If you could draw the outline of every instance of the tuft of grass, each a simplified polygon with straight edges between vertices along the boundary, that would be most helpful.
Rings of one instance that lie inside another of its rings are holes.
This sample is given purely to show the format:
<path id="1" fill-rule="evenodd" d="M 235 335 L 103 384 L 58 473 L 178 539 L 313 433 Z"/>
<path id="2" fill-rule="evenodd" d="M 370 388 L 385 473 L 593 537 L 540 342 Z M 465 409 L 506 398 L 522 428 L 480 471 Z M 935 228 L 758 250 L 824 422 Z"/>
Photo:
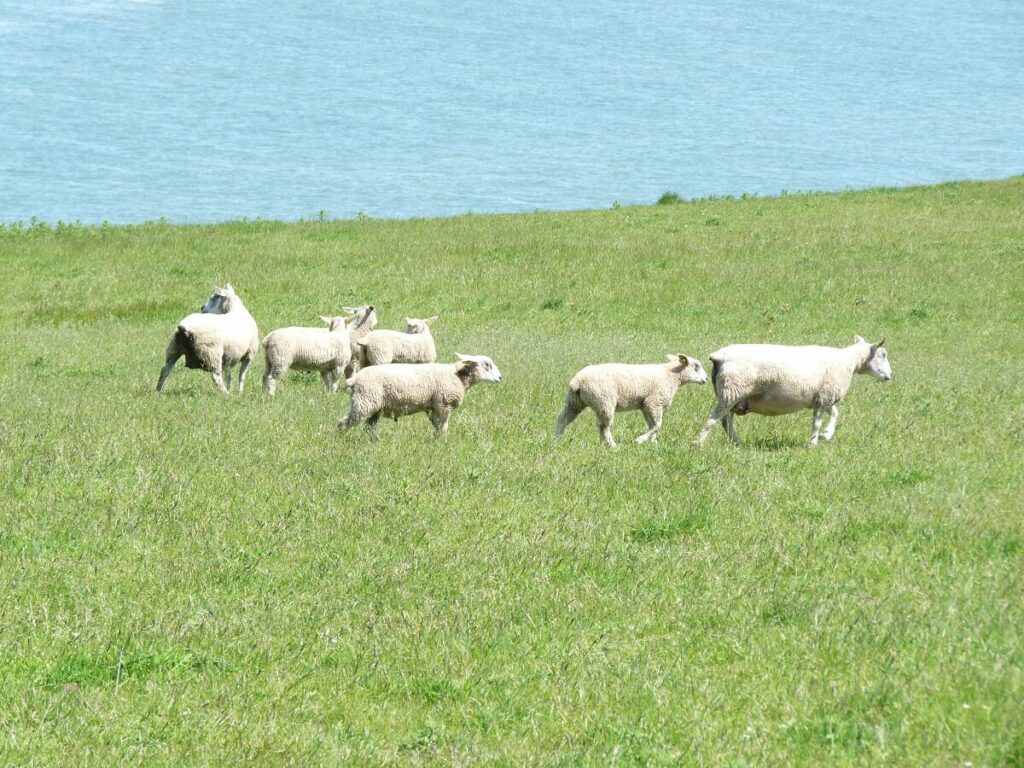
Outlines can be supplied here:
<path id="1" fill-rule="evenodd" d="M 684 202 L 684 201 L 677 192 L 667 191 L 661 195 L 657 201 L 656 205 L 676 205 Z"/>
<path id="2" fill-rule="evenodd" d="M 0 303 L 0 574 L 0 705 L 4 761 L 13 764 L 260 764 L 1017 765 L 1024 731 L 1023 570 L 1024 426 L 1024 177 L 1005 181 L 582 211 L 399 222 L 374 219 L 174 225 L 159 221 L 127 227 L 29 222 L 0 228 L 4 301 Z M 244 396 L 221 397 L 206 374 L 178 367 L 161 397 L 153 392 L 167 342 L 178 321 L 227 280 L 236 286 L 264 333 L 371 301 L 385 327 L 401 327 L 404 316 L 441 315 L 434 332 L 441 361 L 459 352 L 489 354 L 503 370 L 501 385 L 473 387 L 439 443 L 426 417 L 381 421 L 379 441 L 336 431 L 348 397 L 325 395 L 317 374 L 295 372 L 272 400 L 259 391 L 263 362 L 256 361 Z M 739 449 L 717 428 L 701 453 L 691 445 L 714 400 L 710 387 L 684 386 L 667 412 L 657 446 L 631 443 L 646 427 L 639 413 L 619 413 L 612 428 L 621 447 L 605 451 L 587 412 L 555 443 L 550 436 L 569 380 L 583 365 L 605 361 L 657 362 L 678 351 L 700 358 L 734 341 L 846 344 L 856 335 L 886 340 L 896 377 L 886 385 L 856 376 L 832 443 L 809 449 L 810 415 L 738 418 Z"/>

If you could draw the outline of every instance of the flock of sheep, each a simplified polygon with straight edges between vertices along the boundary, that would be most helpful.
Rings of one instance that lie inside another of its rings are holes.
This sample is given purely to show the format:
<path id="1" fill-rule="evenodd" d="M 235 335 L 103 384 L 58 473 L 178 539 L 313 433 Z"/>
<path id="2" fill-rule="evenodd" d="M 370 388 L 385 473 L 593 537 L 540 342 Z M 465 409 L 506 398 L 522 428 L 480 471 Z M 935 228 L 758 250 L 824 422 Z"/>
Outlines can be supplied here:
<path id="1" fill-rule="evenodd" d="M 468 389 L 479 382 L 500 383 L 502 373 L 488 356 L 459 354 L 457 364 L 436 364 L 436 351 L 429 325 L 438 318 L 408 319 L 405 332 L 378 329 L 375 307 L 344 308 L 346 316 L 322 317 L 328 328 L 289 327 L 275 330 L 262 340 L 266 363 L 264 390 L 271 396 L 288 369 L 318 371 L 328 392 L 335 392 L 343 378 L 352 395 L 349 413 L 338 425 L 344 431 L 363 423 L 375 438 L 378 419 L 427 412 L 437 436 L 446 434 L 451 411 L 460 406 Z M 821 438 L 830 441 L 836 429 L 839 403 L 848 391 L 855 373 L 865 373 L 885 382 L 893 376 L 883 341 L 871 345 L 858 335 L 852 345 L 843 347 L 735 344 L 710 354 L 716 403 L 697 439 L 702 446 L 709 432 L 720 422 L 734 444 L 739 442 L 733 416 L 747 414 L 780 415 L 813 408 L 812 446 L 817 444 L 826 412 L 831 418 Z M 656 443 L 663 415 L 683 383 L 706 384 L 708 377 L 699 360 L 673 353 L 666 363 L 633 365 L 610 363 L 585 367 L 570 381 L 565 405 L 556 423 L 555 438 L 588 406 L 594 411 L 601 440 L 608 446 L 615 445 L 610 429 L 616 412 L 642 410 L 649 428 L 635 440 Z M 232 366 L 239 365 L 238 390 L 241 394 L 250 365 L 261 347 L 256 323 L 231 285 L 217 289 L 197 313 L 190 314 L 179 323 L 167 348 L 156 391 L 160 393 L 179 358 L 185 357 L 187 367 L 209 371 L 220 390 L 230 392 Z"/>

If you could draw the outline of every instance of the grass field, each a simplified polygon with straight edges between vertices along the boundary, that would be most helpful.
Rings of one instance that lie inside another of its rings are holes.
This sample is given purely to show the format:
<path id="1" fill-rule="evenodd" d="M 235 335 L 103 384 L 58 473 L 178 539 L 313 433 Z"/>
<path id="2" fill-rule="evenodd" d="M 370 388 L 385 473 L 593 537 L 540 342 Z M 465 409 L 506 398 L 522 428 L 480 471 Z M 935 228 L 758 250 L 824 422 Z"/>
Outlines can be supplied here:
<path id="1" fill-rule="evenodd" d="M 711 200 L 603 211 L 402 221 L 239 222 L 215 226 L 7 227 L 1 230 L 0 381 L 0 763 L 8 764 L 393 764 L 1020 765 L 1024 763 L 1024 176 L 999 182 L 760 199 Z M 435 313 L 439 355 L 488 354 L 502 367 L 504 383 L 472 389 L 440 443 L 423 415 L 380 424 L 381 441 L 335 431 L 348 396 L 326 396 L 316 375 L 290 374 L 272 401 L 260 392 L 261 359 L 242 398 L 220 396 L 207 374 L 178 368 L 161 398 L 153 390 L 175 323 L 229 280 L 266 332 L 360 303 L 376 303 L 383 328 Z M 557 445 L 550 438 L 569 378 L 588 362 L 661 360 L 668 351 L 700 356 L 738 340 L 847 345 L 855 334 L 886 338 L 896 379 L 885 385 L 857 376 L 833 444 L 808 448 L 811 415 L 738 419 L 743 447 L 732 448 L 719 428 L 699 453 L 692 442 L 713 401 L 710 387 L 685 386 L 667 414 L 658 447 L 633 445 L 643 417 L 624 413 L 613 427 L 620 449 L 602 449 L 588 411 Z"/>

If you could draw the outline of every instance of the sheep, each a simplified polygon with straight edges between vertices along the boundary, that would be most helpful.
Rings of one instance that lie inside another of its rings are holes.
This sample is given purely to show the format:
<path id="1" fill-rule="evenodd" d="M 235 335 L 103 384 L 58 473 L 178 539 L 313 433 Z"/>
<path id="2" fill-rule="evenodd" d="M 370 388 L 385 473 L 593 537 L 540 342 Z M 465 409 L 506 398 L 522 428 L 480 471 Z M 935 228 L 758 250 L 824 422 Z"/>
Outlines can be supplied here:
<path id="1" fill-rule="evenodd" d="M 859 336 L 855 336 L 854 343 L 844 348 L 817 346 L 794 346 L 759 344 L 736 344 L 720 349 L 711 355 L 713 384 L 718 400 L 698 437 L 698 446 L 702 446 L 709 432 L 720 421 L 733 444 L 740 444 L 732 416 L 753 413 L 771 416 L 793 413 L 802 409 L 813 409 L 811 445 L 817 445 L 824 414 L 830 412 L 829 423 L 822 437 L 830 442 L 836 429 L 839 413 L 838 405 L 849 390 L 854 373 L 867 373 L 882 381 L 890 381 L 893 375 L 883 340 L 873 345 Z"/>
<path id="2" fill-rule="evenodd" d="M 437 316 L 425 319 L 406 318 L 407 326 L 405 333 L 392 330 L 372 330 L 358 341 L 360 367 L 372 366 L 393 363 L 433 363 L 436 359 L 436 351 L 429 325 L 438 319 Z"/>
<path id="3" fill-rule="evenodd" d="M 378 319 L 373 305 L 366 305 L 359 307 L 343 307 L 343 312 L 354 317 L 349 332 L 351 348 L 351 358 L 344 371 L 344 379 L 349 378 L 354 372 L 360 357 L 360 350 L 359 341 L 377 326 Z"/>
<path id="4" fill-rule="evenodd" d="M 180 322 L 165 352 L 165 364 L 161 371 L 156 389 L 159 394 L 178 359 L 184 355 L 187 368 L 200 368 L 211 373 L 215 383 L 222 392 L 229 395 L 231 382 L 230 368 L 236 363 L 240 364 L 238 386 L 239 395 L 243 392 L 245 380 L 249 367 L 260 347 L 259 333 L 255 321 L 229 282 L 225 288 L 214 287 L 214 293 L 201 308 L 199 313 L 190 314 Z"/>
<path id="5" fill-rule="evenodd" d="M 289 369 L 319 371 L 328 394 L 336 392 L 344 369 L 351 361 L 351 347 L 348 326 L 351 317 L 328 317 L 320 316 L 321 320 L 328 324 L 329 329 L 297 327 L 288 327 L 275 330 L 266 336 L 262 341 L 266 366 L 263 378 L 264 390 L 268 395 L 273 396 L 278 382 Z"/>
<path id="6" fill-rule="evenodd" d="M 497 383 L 501 382 L 501 372 L 488 356 L 456 354 L 460 362 L 452 364 L 435 363 L 423 364 L 393 364 L 375 365 L 362 369 L 346 381 L 346 387 L 351 390 L 351 408 L 345 419 L 339 422 L 338 429 L 345 432 L 363 422 L 373 438 L 377 440 L 376 425 L 381 415 L 394 418 L 420 412 L 426 412 L 435 429 L 435 437 L 446 436 L 451 412 L 461 404 L 467 390 L 479 382 Z"/>
<path id="7" fill-rule="evenodd" d="M 707 382 L 707 375 L 700 362 L 683 354 L 667 355 L 668 363 L 631 365 L 611 363 L 587 366 L 578 372 L 570 382 L 564 408 L 557 420 L 555 439 L 560 438 L 565 429 L 589 405 L 595 412 L 599 435 L 606 446 L 615 447 L 611 426 L 616 412 L 642 409 L 649 429 L 635 439 L 637 443 L 656 442 L 662 423 L 663 411 L 670 406 L 679 387 L 687 383 L 703 384 Z"/>

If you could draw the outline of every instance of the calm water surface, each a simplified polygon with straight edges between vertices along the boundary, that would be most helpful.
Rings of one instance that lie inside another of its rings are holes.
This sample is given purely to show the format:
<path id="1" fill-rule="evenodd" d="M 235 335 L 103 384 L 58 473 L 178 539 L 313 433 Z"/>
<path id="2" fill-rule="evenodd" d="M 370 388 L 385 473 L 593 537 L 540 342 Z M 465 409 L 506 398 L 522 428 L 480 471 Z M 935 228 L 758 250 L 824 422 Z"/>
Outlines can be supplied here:
<path id="1" fill-rule="evenodd" d="M 667 189 L 687 197 L 922 183 L 951 179 L 1002 177 L 1024 171 L 1024 1 L 1004 0 L 894 2 L 890 0 L 697 3 L 674 0 L 604 3 L 561 0 L 455 4 L 433 0 L 401 2 L 213 2 L 93 0 L 71 2 L 0 0 L 0 222 L 26 219 L 131 222 L 161 217 L 187 222 L 246 217 L 283 218 L 368 215 L 395 217 L 610 206 L 614 202 L 652 202 Z"/>

